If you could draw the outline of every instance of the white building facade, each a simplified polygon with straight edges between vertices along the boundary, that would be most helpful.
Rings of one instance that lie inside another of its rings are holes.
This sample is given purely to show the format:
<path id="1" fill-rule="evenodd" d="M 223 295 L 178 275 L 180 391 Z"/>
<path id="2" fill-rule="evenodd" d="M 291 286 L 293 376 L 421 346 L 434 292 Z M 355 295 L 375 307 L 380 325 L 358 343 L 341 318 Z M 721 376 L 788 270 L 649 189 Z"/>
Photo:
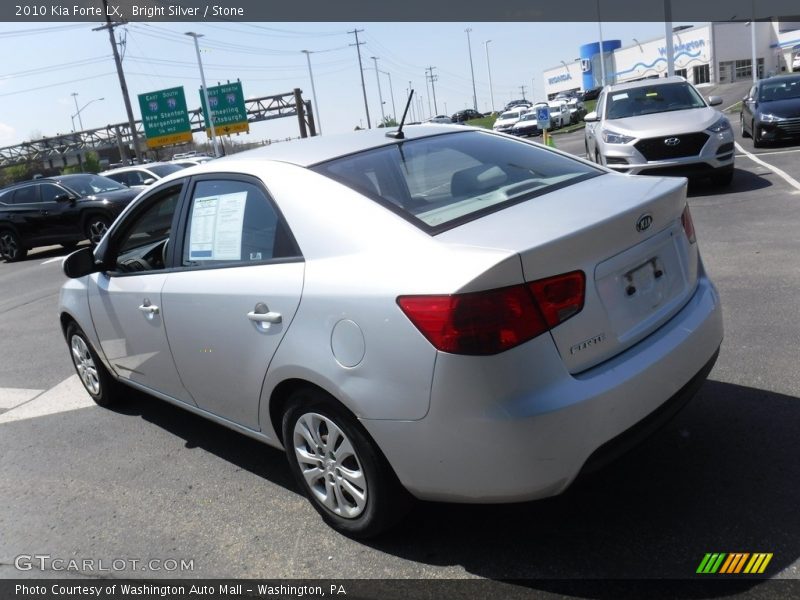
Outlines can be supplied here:
<path id="1" fill-rule="evenodd" d="M 752 44 L 750 23 L 724 22 L 684 28 L 675 28 L 673 35 L 673 54 L 674 72 L 696 85 L 721 84 L 752 79 Z M 663 77 L 667 75 L 667 52 L 666 37 L 642 41 L 634 39 L 630 45 L 622 45 L 619 40 L 604 41 L 606 83 L 611 84 L 649 77 Z M 759 78 L 771 75 L 791 72 L 800 52 L 800 22 L 773 21 L 755 22 L 757 74 Z M 585 90 L 601 86 L 599 43 L 583 45 L 580 50 L 581 59 L 563 63 L 544 72 L 544 90 L 549 99 L 560 91 Z"/>

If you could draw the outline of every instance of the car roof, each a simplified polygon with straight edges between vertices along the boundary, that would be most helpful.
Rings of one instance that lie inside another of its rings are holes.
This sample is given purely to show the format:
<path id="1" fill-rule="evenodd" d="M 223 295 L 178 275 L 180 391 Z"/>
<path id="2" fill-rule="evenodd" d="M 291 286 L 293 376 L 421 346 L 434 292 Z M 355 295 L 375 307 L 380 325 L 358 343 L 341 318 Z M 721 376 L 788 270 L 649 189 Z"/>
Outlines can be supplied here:
<path id="1" fill-rule="evenodd" d="M 98 174 L 104 176 L 110 174 L 129 171 L 131 170 L 144 169 L 146 170 L 153 166 L 175 164 L 168 161 L 158 161 L 156 162 L 152 162 L 132 165 L 128 165 L 107 170 L 101 172 Z"/>
<path id="2" fill-rule="evenodd" d="M 687 83 L 685 78 L 678 76 L 671 76 L 673 77 L 659 78 L 650 78 L 629 82 L 610 85 L 605 88 L 608 92 L 613 92 L 630 89 L 634 89 L 642 87 L 650 87 L 674 83 Z"/>
<path id="3" fill-rule="evenodd" d="M 351 154 L 398 143 L 398 139 L 387 137 L 386 132 L 396 131 L 396 128 L 378 128 L 339 134 L 331 134 L 275 143 L 207 162 L 192 168 L 203 168 L 210 164 L 209 169 L 213 169 L 223 161 L 234 159 L 265 159 L 284 162 L 306 167 Z M 477 129 L 463 125 L 426 124 L 422 125 L 408 125 L 403 128 L 404 140 L 410 140 L 424 138 L 446 133 L 458 133 Z"/>
<path id="4" fill-rule="evenodd" d="M 776 81 L 795 81 L 800 79 L 800 71 L 795 73 L 790 73 L 769 77 L 758 80 L 756 84 L 761 85 L 767 83 L 773 83 Z"/>

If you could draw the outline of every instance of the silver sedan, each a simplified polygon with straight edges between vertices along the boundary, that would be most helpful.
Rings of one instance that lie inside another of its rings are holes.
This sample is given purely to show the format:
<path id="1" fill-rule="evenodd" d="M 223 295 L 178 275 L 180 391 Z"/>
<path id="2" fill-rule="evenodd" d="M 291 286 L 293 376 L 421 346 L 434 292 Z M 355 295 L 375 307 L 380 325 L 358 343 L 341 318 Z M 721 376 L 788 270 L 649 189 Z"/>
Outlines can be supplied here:
<path id="1" fill-rule="evenodd" d="M 608 460 L 679 409 L 699 387 L 714 364 L 723 335 L 719 296 L 703 267 L 686 198 L 685 179 L 630 177 L 518 138 L 465 126 L 409 126 L 400 134 L 377 130 L 284 143 L 216 160 L 158 181 L 126 209 L 94 251 L 87 247 L 67 257 L 64 268 L 69 278 L 60 295 L 60 320 L 75 367 L 89 394 L 103 407 L 124 397 L 127 387 L 136 388 L 275 447 L 284 448 L 298 486 L 329 525 L 351 536 L 375 536 L 402 517 L 412 498 L 462 502 L 513 502 L 559 495 L 580 474 Z"/>

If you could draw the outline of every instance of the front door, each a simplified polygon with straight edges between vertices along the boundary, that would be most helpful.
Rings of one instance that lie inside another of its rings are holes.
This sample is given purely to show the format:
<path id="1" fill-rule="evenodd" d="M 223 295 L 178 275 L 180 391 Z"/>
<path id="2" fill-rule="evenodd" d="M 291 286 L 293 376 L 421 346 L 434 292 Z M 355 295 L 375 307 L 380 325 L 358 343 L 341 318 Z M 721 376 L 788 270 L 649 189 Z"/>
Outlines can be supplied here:
<path id="1" fill-rule="evenodd" d="M 300 301 L 304 272 L 304 264 L 285 224 L 262 186 L 254 179 L 227 175 L 197 181 L 191 193 L 186 232 L 179 250 L 180 268 L 170 275 L 162 291 L 168 338 L 182 380 L 199 407 L 233 422 L 257 430 L 260 394 L 269 364 L 294 316 Z"/>
<path id="2" fill-rule="evenodd" d="M 177 400 L 194 405 L 193 400 L 180 381 L 167 340 L 165 328 L 165 315 L 162 305 L 162 290 L 169 274 L 165 269 L 166 246 L 171 232 L 171 226 L 181 189 L 180 184 L 156 195 L 141 205 L 137 215 L 109 242 L 109 250 L 113 255 L 107 260 L 113 263 L 107 272 L 92 274 L 89 279 L 89 305 L 101 347 L 111 367 L 121 378 Z"/>

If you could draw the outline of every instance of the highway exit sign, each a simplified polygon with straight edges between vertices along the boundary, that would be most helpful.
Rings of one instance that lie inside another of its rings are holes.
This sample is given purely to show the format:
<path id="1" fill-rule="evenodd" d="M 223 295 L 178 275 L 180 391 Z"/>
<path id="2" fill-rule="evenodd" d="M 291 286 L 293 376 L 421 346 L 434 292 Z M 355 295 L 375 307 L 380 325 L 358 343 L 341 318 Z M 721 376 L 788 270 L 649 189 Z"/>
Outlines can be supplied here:
<path id="1" fill-rule="evenodd" d="M 192 141 L 191 129 L 183 87 L 176 87 L 168 89 L 145 93 L 138 96 L 147 145 L 149 148 L 153 148 Z"/>
<path id="2" fill-rule="evenodd" d="M 207 88 L 208 97 L 214 119 L 215 133 L 221 135 L 243 132 L 249 132 L 249 125 L 241 83 L 237 82 L 225 84 Z M 207 135 L 211 136 L 210 125 L 207 117 L 208 112 L 201 88 L 200 95 Z"/>

